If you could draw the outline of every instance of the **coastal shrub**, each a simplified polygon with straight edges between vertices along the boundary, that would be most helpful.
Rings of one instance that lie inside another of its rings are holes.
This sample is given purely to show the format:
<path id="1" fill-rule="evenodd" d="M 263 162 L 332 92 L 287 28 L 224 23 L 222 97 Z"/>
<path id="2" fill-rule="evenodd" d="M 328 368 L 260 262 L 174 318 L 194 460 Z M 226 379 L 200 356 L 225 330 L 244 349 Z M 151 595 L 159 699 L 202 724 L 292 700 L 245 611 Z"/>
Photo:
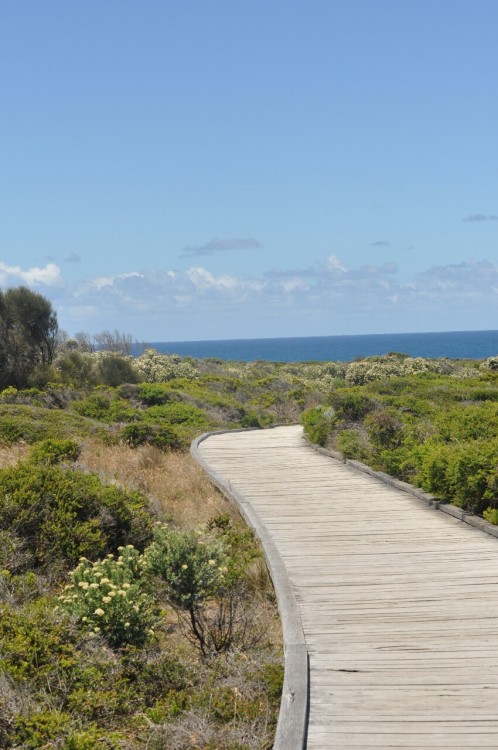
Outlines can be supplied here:
<path id="1" fill-rule="evenodd" d="M 107 352 L 98 352 L 91 355 L 93 358 L 97 358 L 96 371 L 98 379 L 102 384 L 112 387 L 116 387 L 125 383 L 134 384 L 139 382 L 144 378 L 134 365 L 131 358 L 115 353 Z"/>
<path id="2" fill-rule="evenodd" d="M 458 444 L 441 444 L 429 441 L 419 449 L 420 468 L 418 474 L 418 480 L 423 488 L 445 500 L 474 513 L 481 514 L 498 503 L 498 476 L 496 468 L 498 461 L 498 439 L 488 442 L 474 441 Z"/>
<path id="3" fill-rule="evenodd" d="M 175 402 L 170 402 L 164 404 L 152 406 L 147 409 L 146 416 L 147 422 L 163 421 L 172 424 L 186 425 L 200 429 L 203 429 L 209 426 L 209 422 L 206 416 L 205 411 L 197 407 L 187 403 Z"/>
<path id="4" fill-rule="evenodd" d="M 498 435 L 498 404 L 490 400 L 473 403 L 463 403 L 440 411 L 434 416 L 433 421 L 440 437 L 446 442 L 457 442 L 487 439 L 492 439 Z"/>
<path id="5" fill-rule="evenodd" d="M 65 462 L 76 461 L 80 453 L 80 446 L 73 440 L 69 439 L 63 440 L 51 439 L 47 439 L 34 445 L 30 451 L 29 462 L 34 464 L 53 465 Z"/>
<path id="6" fill-rule="evenodd" d="M 486 520 L 494 525 L 498 525 L 498 509 L 489 507 L 487 509 L 483 511 L 483 516 Z"/>
<path id="7" fill-rule="evenodd" d="M 453 368 L 448 359 L 436 359 L 412 358 L 402 354 L 393 353 L 386 355 L 369 357 L 363 360 L 351 363 L 347 367 L 345 378 L 347 384 L 351 386 L 356 385 L 363 385 L 369 382 L 429 372 L 444 373 L 450 373 Z"/>
<path id="8" fill-rule="evenodd" d="M 493 371 L 498 371 L 498 356 L 492 356 L 483 361 L 480 366 L 480 369 L 484 371 L 488 370 Z"/>
<path id="9" fill-rule="evenodd" d="M 63 594 L 59 598 L 63 607 L 73 614 L 90 634 L 98 634 L 105 638 L 112 647 L 120 647 L 126 644 L 141 645 L 153 634 L 152 626 L 156 623 L 158 612 L 153 599 L 145 590 L 142 575 L 144 560 L 139 551 L 131 544 L 117 548 L 119 553 L 117 558 L 111 553 L 104 559 L 93 563 L 83 557 L 74 571 L 70 573 L 71 583 L 66 586 Z"/>
<path id="10" fill-rule="evenodd" d="M 72 407 L 78 414 L 92 419 L 110 423 L 117 422 L 132 422 L 140 419 L 140 412 L 130 406 L 128 402 L 124 399 L 120 398 L 116 391 L 104 389 L 98 387 L 88 396 L 80 401 L 74 401 Z"/>
<path id="11" fill-rule="evenodd" d="M 242 427 L 249 428 L 261 428 L 262 426 L 261 422 L 257 415 L 254 411 L 250 411 L 240 417 L 240 423 Z"/>
<path id="12" fill-rule="evenodd" d="M 172 426 L 144 422 L 126 425 L 120 432 L 120 438 L 127 444 L 133 447 L 148 444 L 153 445 L 159 448 L 167 448 L 177 449 L 183 446 L 183 441 Z"/>
<path id="13" fill-rule="evenodd" d="M 187 609 L 194 608 L 215 594 L 223 584 L 228 562 L 226 553 L 220 540 L 212 535 L 198 533 L 188 530 L 181 530 L 167 524 L 157 524 L 153 531 L 153 541 L 145 551 L 146 566 L 148 570 L 162 579 L 166 583 L 168 599 L 174 606 Z"/>
<path id="14" fill-rule="evenodd" d="M 228 571 L 228 558 L 221 539 L 211 534 L 177 529 L 166 524 L 158 524 L 154 530 L 154 540 L 144 553 L 146 568 L 151 574 L 158 576 L 165 585 L 167 599 L 178 612 L 184 611 L 188 616 L 186 621 L 193 639 L 205 657 L 231 647 L 235 637 L 236 619 L 240 608 L 235 601 L 235 589 L 232 580 L 231 591 L 233 595 L 229 597 L 224 576 Z M 205 605 L 217 597 L 217 606 L 214 612 L 214 616 L 210 616 Z"/>
<path id="15" fill-rule="evenodd" d="M 332 408 L 326 409 L 323 407 L 316 407 L 304 411 L 301 417 L 305 433 L 312 443 L 325 447 L 334 424 L 334 411 Z"/>
<path id="16" fill-rule="evenodd" d="M 22 440 L 27 443 L 31 443 L 35 442 L 43 437 L 43 431 L 35 424 L 31 422 L 28 418 L 6 415 L 0 415 L 0 443 L 5 443 L 11 445 Z"/>
<path id="17" fill-rule="evenodd" d="M 21 714 L 17 716 L 15 724 L 15 734 L 18 741 L 22 743 L 21 747 L 26 750 L 37 750 L 42 747 L 46 747 L 52 745 L 52 740 L 58 740 L 65 735 L 70 728 L 72 723 L 71 717 L 68 713 L 55 709 L 50 710 L 36 710 L 26 715 Z"/>
<path id="18" fill-rule="evenodd" d="M 64 384 L 79 388 L 89 387 L 96 385 L 98 380 L 93 361 L 90 355 L 76 351 L 69 351 L 58 356 L 55 361 L 55 366 L 58 376 L 58 380 Z"/>
<path id="19" fill-rule="evenodd" d="M 31 681 L 38 689 L 55 688 L 57 677 L 54 673 L 58 670 L 56 665 L 59 660 L 64 661 L 67 668 L 74 668 L 78 660 L 76 645 L 78 636 L 68 616 L 57 608 L 57 599 L 52 596 L 43 596 L 20 607 L 10 605 L 4 602 L 0 606 L 0 670 L 16 683 L 21 684 Z"/>
<path id="20" fill-rule="evenodd" d="M 139 386 L 137 395 L 140 400 L 141 401 L 148 406 L 158 405 L 163 404 L 171 400 L 172 396 L 172 391 L 170 387 L 162 383 L 144 383 Z"/>
<path id="21" fill-rule="evenodd" d="M 402 432 L 403 426 L 396 413 L 389 410 L 380 409 L 371 412 L 365 416 L 364 424 L 370 439 L 375 447 L 382 449 L 385 448 L 395 448 L 399 446 L 402 439 Z"/>
<path id="22" fill-rule="evenodd" d="M 22 464 L 0 470 L 0 531 L 15 532 L 27 552 L 32 565 L 41 567 L 71 564 L 83 555 L 99 555 L 109 552 L 121 544 L 135 543 L 142 547 L 150 538 L 152 524 L 146 497 L 140 493 L 102 484 L 97 476 L 58 466 L 44 466 Z"/>
<path id="23" fill-rule="evenodd" d="M 149 348 L 144 351 L 142 355 L 134 360 L 134 365 L 141 374 L 144 380 L 148 382 L 165 382 L 177 378 L 194 379 L 198 376 L 198 372 L 191 358 L 183 358 L 177 355 L 163 355 L 153 349 Z"/>
<path id="24" fill-rule="evenodd" d="M 352 422 L 360 422 L 366 415 L 366 414 L 375 408 L 375 403 L 366 395 L 357 392 L 345 391 L 346 392 L 333 394 L 331 401 L 334 408 L 337 419 Z"/>
<path id="25" fill-rule="evenodd" d="M 365 461 L 369 456 L 369 452 L 364 438 L 358 430 L 350 429 L 340 431 L 337 437 L 337 445 L 338 449 L 346 459 L 353 459 L 361 461 Z"/>

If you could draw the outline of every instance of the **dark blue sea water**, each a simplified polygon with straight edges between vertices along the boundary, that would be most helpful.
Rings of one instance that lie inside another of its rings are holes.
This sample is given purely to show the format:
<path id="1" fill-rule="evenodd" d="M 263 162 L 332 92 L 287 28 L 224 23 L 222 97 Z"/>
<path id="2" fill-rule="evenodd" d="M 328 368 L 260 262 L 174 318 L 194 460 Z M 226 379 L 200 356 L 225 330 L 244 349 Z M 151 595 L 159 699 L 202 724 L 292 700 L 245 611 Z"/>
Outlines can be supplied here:
<path id="1" fill-rule="evenodd" d="M 287 362 L 306 361 L 350 361 L 358 357 L 385 354 L 391 352 L 400 352 L 414 356 L 433 358 L 446 357 L 456 359 L 481 359 L 498 354 L 498 331 L 466 331 L 460 332 L 354 335 L 342 336 L 280 338 L 174 342 L 153 342 L 146 344 L 162 353 L 171 353 L 199 358 L 215 357 L 225 360 L 249 361 L 262 360 Z"/>

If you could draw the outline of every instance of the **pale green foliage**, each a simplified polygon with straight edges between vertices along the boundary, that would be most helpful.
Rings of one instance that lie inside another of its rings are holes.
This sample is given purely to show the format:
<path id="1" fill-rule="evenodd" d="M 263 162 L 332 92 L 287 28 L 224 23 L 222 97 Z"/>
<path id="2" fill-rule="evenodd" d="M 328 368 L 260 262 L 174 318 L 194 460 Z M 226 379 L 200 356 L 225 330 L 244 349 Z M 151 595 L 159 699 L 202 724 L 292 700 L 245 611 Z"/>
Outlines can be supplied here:
<path id="1" fill-rule="evenodd" d="M 164 524 L 158 524 L 154 530 L 154 540 L 144 553 L 147 568 L 166 583 L 168 600 L 175 606 L 184 609 L 194 608 L 216 594 L 223 585 L 228 568 L 228 559 L 221 540 L 206 533 L 183 530 Z"/>
<path id="2" fill-rule="evenodd" d="M 126 644 L 142 645 L 152 632 L 151 628 L 157 618 L 157 611 L 152 598 L 146 593 L 142 576 L 144 560 L 138 550 L 131 545 L 119 548 L 119 556 L 108 555 L 105 559 L 93 563 L 82 557 L 79 564 L 70 575 L 72 583 L 66 586 L 64 593 L 60 598 L 62 606 L 77 617 L 88 629 L 90 633 L 103 636 L 113 646 L 120 646 Z"/>
<path id="3" fill-rule="evenodd" d="M 182 378 L 193 380 L 197 378 L 198 374 L 194 366 L 177 355 L 163 355 L 151 348 L 145 350 L 143 354 L 134 360 L 134 366 L 147 382 L 164 382 L 176 378 Z"/>
<path id="4" fill-rule="evenodd" d="M 483 517 L 489 522 L 494 525 L 498 525 L 498 510 L 490 507 L 488 509 L 483 511 Z"/>
<path id="5" fill-rule="evenodd" d="M 498 356 L 491 356 L 482 362 L 479 369 L 486 371 L 494 371 L 498 370 Z"/>
<path id="6" fill-rule="evenodd" d="M 345 378 L 348 385 L 362 385 L 369 382 L 388 378 L 406 376 L 426 372 L 447 372 L 449 367 L 448 361 L 444 359 L 438 360 L 432 360 L 420 358 L 401 357 L 397 355 L 387 355 L 383 357 L 371 357 L 348 365 Z"/>

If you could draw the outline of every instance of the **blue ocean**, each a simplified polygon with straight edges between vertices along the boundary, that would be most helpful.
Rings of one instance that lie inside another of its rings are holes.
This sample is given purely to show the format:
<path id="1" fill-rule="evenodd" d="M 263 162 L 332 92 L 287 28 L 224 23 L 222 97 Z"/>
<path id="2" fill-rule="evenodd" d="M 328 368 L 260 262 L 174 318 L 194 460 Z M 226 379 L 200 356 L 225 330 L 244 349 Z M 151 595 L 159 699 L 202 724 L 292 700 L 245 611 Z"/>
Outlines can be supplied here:
<path id="1" fill-rule="evenodd" d="M 149 342 L 145 346 L 154 348 L 162 353 L 171 353 L 199 358 L 218 358 L 224 360 L 251 361 L 263 360 L 285 362 L 312 361 L 351 361 L 357 358 L 394 352 L 404 353 L 414 357 L 462 359 L 481 359 L 498 354 L 498 331 L 458 331 L 446 332 L 305 337 L 173 342 Z M 136 353 L 143 349 L 142 345 L 136 349 Z"/>

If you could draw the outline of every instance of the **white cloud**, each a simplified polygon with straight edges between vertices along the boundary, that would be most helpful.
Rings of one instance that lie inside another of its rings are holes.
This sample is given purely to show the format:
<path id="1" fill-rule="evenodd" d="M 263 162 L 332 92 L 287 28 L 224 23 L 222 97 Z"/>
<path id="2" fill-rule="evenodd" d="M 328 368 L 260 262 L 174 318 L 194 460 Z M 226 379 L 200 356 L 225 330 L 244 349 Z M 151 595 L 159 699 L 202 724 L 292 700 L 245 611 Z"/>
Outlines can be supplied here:
<path id="1" fill-rule="evenodd" d="M 339 332 L 370 332 L 376 330 L 416 330 L 494 328 L 498 317 L 498 266 L 487 260 L 433 267 L 401 282 L 396 264 L 389 263 L 348 268 L 340 258 L 333 255 L 317 266 L 294 270 L 275 269 L 258 276 L 248 278 L 225 274 L 217 275 L 202 266 L 193 266 L 183 272 L 167 270 L 132 272 L 90 279 L 83 283 L 54 287 L 54 307 L 60 311 L 60 325 L 73 331 L 92 327 L 92 331 L 117 328 L 151 340 L 167 340 L 187 338 L 235 338 L 241 336 L 306 335 Z M 0 270 L 5 276 L 5 264 Z M 13 279 L 11 266 L 9 280 Z"/>
<path id="2" fill-rule="evenodd" d="M 233 290 L 243 285 L 244 284 L 232 276 L 224 275 L 216 277 L 202 267 L 194 267 L 189 269 L 185 272 L 187 277 L 198 290 L 212 289 L 225 290 Z"/>
<path id="3" fill-rule="evenodd" d="M 328 271 L 333 272 L 338 271 L 342 273 L 347 273 L 347 269 L 335 255 L 330 255 L 326 260 L 325 266 Z"/>
<path id="4" fill-rule="evenodd" d="M 9 266 L 0 260 L 0 284 L 8 286 L 18 283 L 25 284 L 29 286 L 55 286 L 61 283 L 62 279 L 60 269 L 55 263 L 48 263 L 44 268 L 34 267 L 24 270 L 19 266 Z"/>

